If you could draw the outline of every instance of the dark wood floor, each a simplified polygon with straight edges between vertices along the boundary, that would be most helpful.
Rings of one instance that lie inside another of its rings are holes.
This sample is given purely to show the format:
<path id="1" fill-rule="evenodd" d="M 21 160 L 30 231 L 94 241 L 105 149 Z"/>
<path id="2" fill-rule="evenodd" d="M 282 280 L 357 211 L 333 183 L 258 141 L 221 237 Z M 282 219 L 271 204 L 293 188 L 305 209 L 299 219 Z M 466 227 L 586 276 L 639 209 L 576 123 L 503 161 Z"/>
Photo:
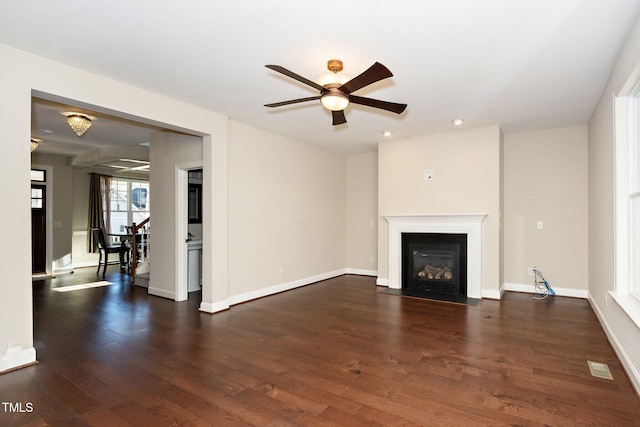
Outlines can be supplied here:
<path id="1" fill-rule="evenodd" d="M 539 301 L 527 294 L 507 293 L 502 302 L 483 300 L 475 307 L 380 294 L 372 277 L 346 276 L 232 307 L 229 311 L 211 315 L 198 312 L 199 298 L 180 303 L 146 295 L 146 288 L 131 289 L 115 267 L 107 276 L 113 286 L 54 293 L 53 288 L 96 279 L 93 269 L 58 278 L 34 282 L 35 339 L 39 364 L 0 376 L 1 402 L 31 403 L 33 412 L 13 413 L 0 410 L 0 425 L 188 426 L 429 426 L 540 425 L 563 426 L 585 425 L 612 426 L 640 425 L 640 402 L 586 300 L 557 297 Z M 586 360 L 608 363 L 615 380 L 591 377 Z"/>

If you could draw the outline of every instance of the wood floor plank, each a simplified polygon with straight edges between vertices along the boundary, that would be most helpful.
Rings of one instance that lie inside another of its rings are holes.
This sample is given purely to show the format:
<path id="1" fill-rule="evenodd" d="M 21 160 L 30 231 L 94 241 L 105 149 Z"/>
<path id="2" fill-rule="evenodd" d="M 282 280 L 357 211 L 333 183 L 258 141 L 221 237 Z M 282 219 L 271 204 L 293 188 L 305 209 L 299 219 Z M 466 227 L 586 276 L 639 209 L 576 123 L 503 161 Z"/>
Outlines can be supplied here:
<path id="1" fill-rule="evenodd" d="M 271 426 L 493 426 L 497 425 L 558 426 L 636 426 L 640 417 L 640 401 L 587 300 L 557 297 L 534 301 L 531 295 L 507 292 L 501 301 L 483 300 L 474 306 L 381 294 L 374 278 L 347 275 L 235 306 L 214 316 L 200 312 L 198 294 L 190 293 L 188 301 L 181 303 L 147 295 L 145 288 L 130 288 L 127 275 L 114 271 L 106 274 L 113 286 L 54 293 L 53 288 L 95 281 L 95 269 L 79 270 L 72 275 L 33 282 L 35 343 L 39 364 L 0 376 L 0 400 L 33 403 L 31 413 L 0 413 L 0 426 L 41 425 L 134 425 L 138 427 L 170 425 Z M 591 377 L 586 359 L 608 364 L 615 380 Z"/>

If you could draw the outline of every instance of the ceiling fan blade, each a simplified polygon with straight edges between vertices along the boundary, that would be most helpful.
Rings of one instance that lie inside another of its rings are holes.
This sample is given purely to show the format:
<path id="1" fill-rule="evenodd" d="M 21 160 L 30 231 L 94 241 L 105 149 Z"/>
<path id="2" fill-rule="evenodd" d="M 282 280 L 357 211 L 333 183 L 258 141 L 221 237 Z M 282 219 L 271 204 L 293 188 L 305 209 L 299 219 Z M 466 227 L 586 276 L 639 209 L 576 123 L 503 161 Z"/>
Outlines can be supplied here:
<path id="1" fill-rule="evenodd" d="M 356 77 L 352 79 L 337 89 L 347 94 L 354 92 L 366 86 L 394 75 L 381 63 L 376 62 L 368 69 Z"/>
<path id="2" fill-rule="evenodd" d="M 320 91 L 325 90 L 322 86 L 295 73 L 280 66 L 276 65 L 265 65 L 265 67 L 280 73 L 300 82 L 312 87 Z"/>
<path id="3" fill-rule="evenodd" d="M 349 101 L 352 103 L 386 110 L 398 114 L 402 113 L 406 108 L 408 104 L 403 104 L 384 101 L 352 95 L 349 95 Z"/>
<path id="4" fill-rule="evenodd" d="M 343 124 L 347 122 L 344 112 L 344 110 L 339 110 L 341 111 L 332 111 L 333 125 L 338 125 Z"/>
<path id="5" fill-rule="evenodd" d="M 312 97 L 309 97 L 279 102 L 275 103 L 267 104 L 263 105 L 266 107 L 278 107 L 293 104 L 305 102 L 309 101 L 318 100 L 322 97 L 320 96 L 316 96 Z"/>

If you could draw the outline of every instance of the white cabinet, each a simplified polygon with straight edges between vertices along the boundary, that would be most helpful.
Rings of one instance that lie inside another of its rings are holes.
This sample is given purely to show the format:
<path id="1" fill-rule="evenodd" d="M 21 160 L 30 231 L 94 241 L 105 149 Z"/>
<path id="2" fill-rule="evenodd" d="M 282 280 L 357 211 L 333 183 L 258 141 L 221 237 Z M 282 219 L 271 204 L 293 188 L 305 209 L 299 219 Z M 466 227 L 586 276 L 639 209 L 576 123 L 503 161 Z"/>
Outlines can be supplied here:
<path id="1" fill-rule="evenodd" d="M 202 267 L 202 241 L 190 241 L 188 244 L 188 292 L 197 291 L 201 289 Z"/>

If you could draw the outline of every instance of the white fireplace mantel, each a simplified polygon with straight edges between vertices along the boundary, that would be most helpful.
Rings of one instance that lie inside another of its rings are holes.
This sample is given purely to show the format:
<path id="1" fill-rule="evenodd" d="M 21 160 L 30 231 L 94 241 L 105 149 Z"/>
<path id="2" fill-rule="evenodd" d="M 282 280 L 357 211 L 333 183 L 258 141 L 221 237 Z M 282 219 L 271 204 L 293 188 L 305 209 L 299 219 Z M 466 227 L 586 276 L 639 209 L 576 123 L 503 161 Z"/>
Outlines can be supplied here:
<path id="1" fill-rule="evenodd" d="M 452 214 L 450 215 L 388 215 L 384 217 L 389 223 L 389 288 L 401 289 L 402 279 L 402 233 L 430 233 L 467 234 L 467 297 L 474 298 L 482 298 L 482 222 L 487 214 Z"/>

